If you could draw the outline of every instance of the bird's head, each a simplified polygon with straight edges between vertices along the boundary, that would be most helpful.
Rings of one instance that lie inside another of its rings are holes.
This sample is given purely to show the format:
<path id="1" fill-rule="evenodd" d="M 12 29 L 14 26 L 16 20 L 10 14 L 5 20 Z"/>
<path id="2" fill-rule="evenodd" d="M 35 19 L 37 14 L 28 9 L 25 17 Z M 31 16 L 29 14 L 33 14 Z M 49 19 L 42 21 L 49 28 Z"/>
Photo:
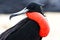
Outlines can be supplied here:
<path id="1" fill-rule="evenodd" d="M 23 14 L 27 12 L 38 12 L 42 14 L 43 14 L 42 11 L 42 5 L 40 4 L 35 3 L 31 3 L 29 4 L 22 10 L 16 13 L 13 13 L 10 17 L 10 19 L 15 16 L 17 16 Z"/>

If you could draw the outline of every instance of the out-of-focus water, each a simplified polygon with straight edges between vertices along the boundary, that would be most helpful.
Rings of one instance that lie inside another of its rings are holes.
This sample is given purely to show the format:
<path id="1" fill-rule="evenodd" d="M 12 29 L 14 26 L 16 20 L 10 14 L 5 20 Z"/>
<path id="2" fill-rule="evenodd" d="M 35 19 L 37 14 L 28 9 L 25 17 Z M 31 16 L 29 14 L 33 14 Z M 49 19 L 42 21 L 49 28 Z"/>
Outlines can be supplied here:
<path id="1" fill-rule="evenodd" d="M 54 12 L 46 12 L 45 14 L 50 26 L 50 31 L 47 37 L 45 37 L 41 40 L 60 40 L 60 13 Z M 9 16 L 11 15 L 8 15 L 0 14 L 0 34 L 6 30 L 13 26 L 21 20 L 25 18 L 27 16 L 23 15 L 22 15 L 15 17 L 10 20 L 9 21 Z"/>

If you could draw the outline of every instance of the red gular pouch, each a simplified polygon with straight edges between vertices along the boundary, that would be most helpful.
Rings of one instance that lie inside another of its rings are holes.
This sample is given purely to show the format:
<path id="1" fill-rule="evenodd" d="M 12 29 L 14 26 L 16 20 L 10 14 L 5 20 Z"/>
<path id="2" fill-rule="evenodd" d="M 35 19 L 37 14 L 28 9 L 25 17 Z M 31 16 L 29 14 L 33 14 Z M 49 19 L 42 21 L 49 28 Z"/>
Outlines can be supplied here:
<path id="1" fill-rule="evenodd" d="M 50 30 L 49 25 L 47 21 L 44 16 L 40 13 L 36 12 L 27 12 L 26 14 L 29 19 L 33 20 L 38 23 L 39 27 L 40 27 L 39 34 L 40 37 L 46 37 L 48 34 Z"/>

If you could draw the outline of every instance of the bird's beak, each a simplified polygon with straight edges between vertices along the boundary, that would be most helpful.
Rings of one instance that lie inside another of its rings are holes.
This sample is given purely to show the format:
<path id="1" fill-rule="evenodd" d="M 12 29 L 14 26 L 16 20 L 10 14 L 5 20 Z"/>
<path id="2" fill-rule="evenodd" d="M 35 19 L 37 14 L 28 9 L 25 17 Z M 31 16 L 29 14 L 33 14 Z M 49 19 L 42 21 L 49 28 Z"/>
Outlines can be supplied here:
<path id="1" fill-rule="evenodd" d="M 16 13 L 14 13 L 11 15 L 9 19 L 11 20 L 12 17 L 20 15 L 26 13 L 28 11 L 30 11 L 25 7 L 24 9 Z"/>

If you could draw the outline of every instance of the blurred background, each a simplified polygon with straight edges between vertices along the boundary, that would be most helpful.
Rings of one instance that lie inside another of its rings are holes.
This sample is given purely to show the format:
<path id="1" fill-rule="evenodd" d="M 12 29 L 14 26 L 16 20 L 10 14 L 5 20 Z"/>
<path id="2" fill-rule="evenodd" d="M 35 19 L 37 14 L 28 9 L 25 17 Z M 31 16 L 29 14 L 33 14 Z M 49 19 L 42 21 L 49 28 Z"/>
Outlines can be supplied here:
<path id="1" fill-rule="evenodd" d="M 14 25 L 25 17 L 26 16 L 22 15 L 12 18 L 12 20 L 9 20 L 10 15 L 13 13 L 15 13 L 21 10 L 29 4 L 29 3 L 34 2 L 39 3 L 37 4 L 42 4 L 43 8 L 43 11 L 46 16 L 47 19 L 50 26 L 50 32 L 47 37 L 45 37 L 41 40 L 60 40 L 60 30 L 59 32 L 60 28 L 60 0 L 31 0 L 33 1 L 29 0 L 0 0 L 0 35 L 2 33 L 13 26 Z"/>
<path id="2" fill-rule="evenodd" d="M 33 2 L 41 4 L 43 4 L 44 8 L 43 6 L 44 9 L 42 10 L 49 12 L 59 12 L 60 10 L 60 0 L 31 0 L 33 1 L 29 0 L 0 0 L 0 13 L 13 13 L 21 10 L 25 7 L 30 3 Z"/>

